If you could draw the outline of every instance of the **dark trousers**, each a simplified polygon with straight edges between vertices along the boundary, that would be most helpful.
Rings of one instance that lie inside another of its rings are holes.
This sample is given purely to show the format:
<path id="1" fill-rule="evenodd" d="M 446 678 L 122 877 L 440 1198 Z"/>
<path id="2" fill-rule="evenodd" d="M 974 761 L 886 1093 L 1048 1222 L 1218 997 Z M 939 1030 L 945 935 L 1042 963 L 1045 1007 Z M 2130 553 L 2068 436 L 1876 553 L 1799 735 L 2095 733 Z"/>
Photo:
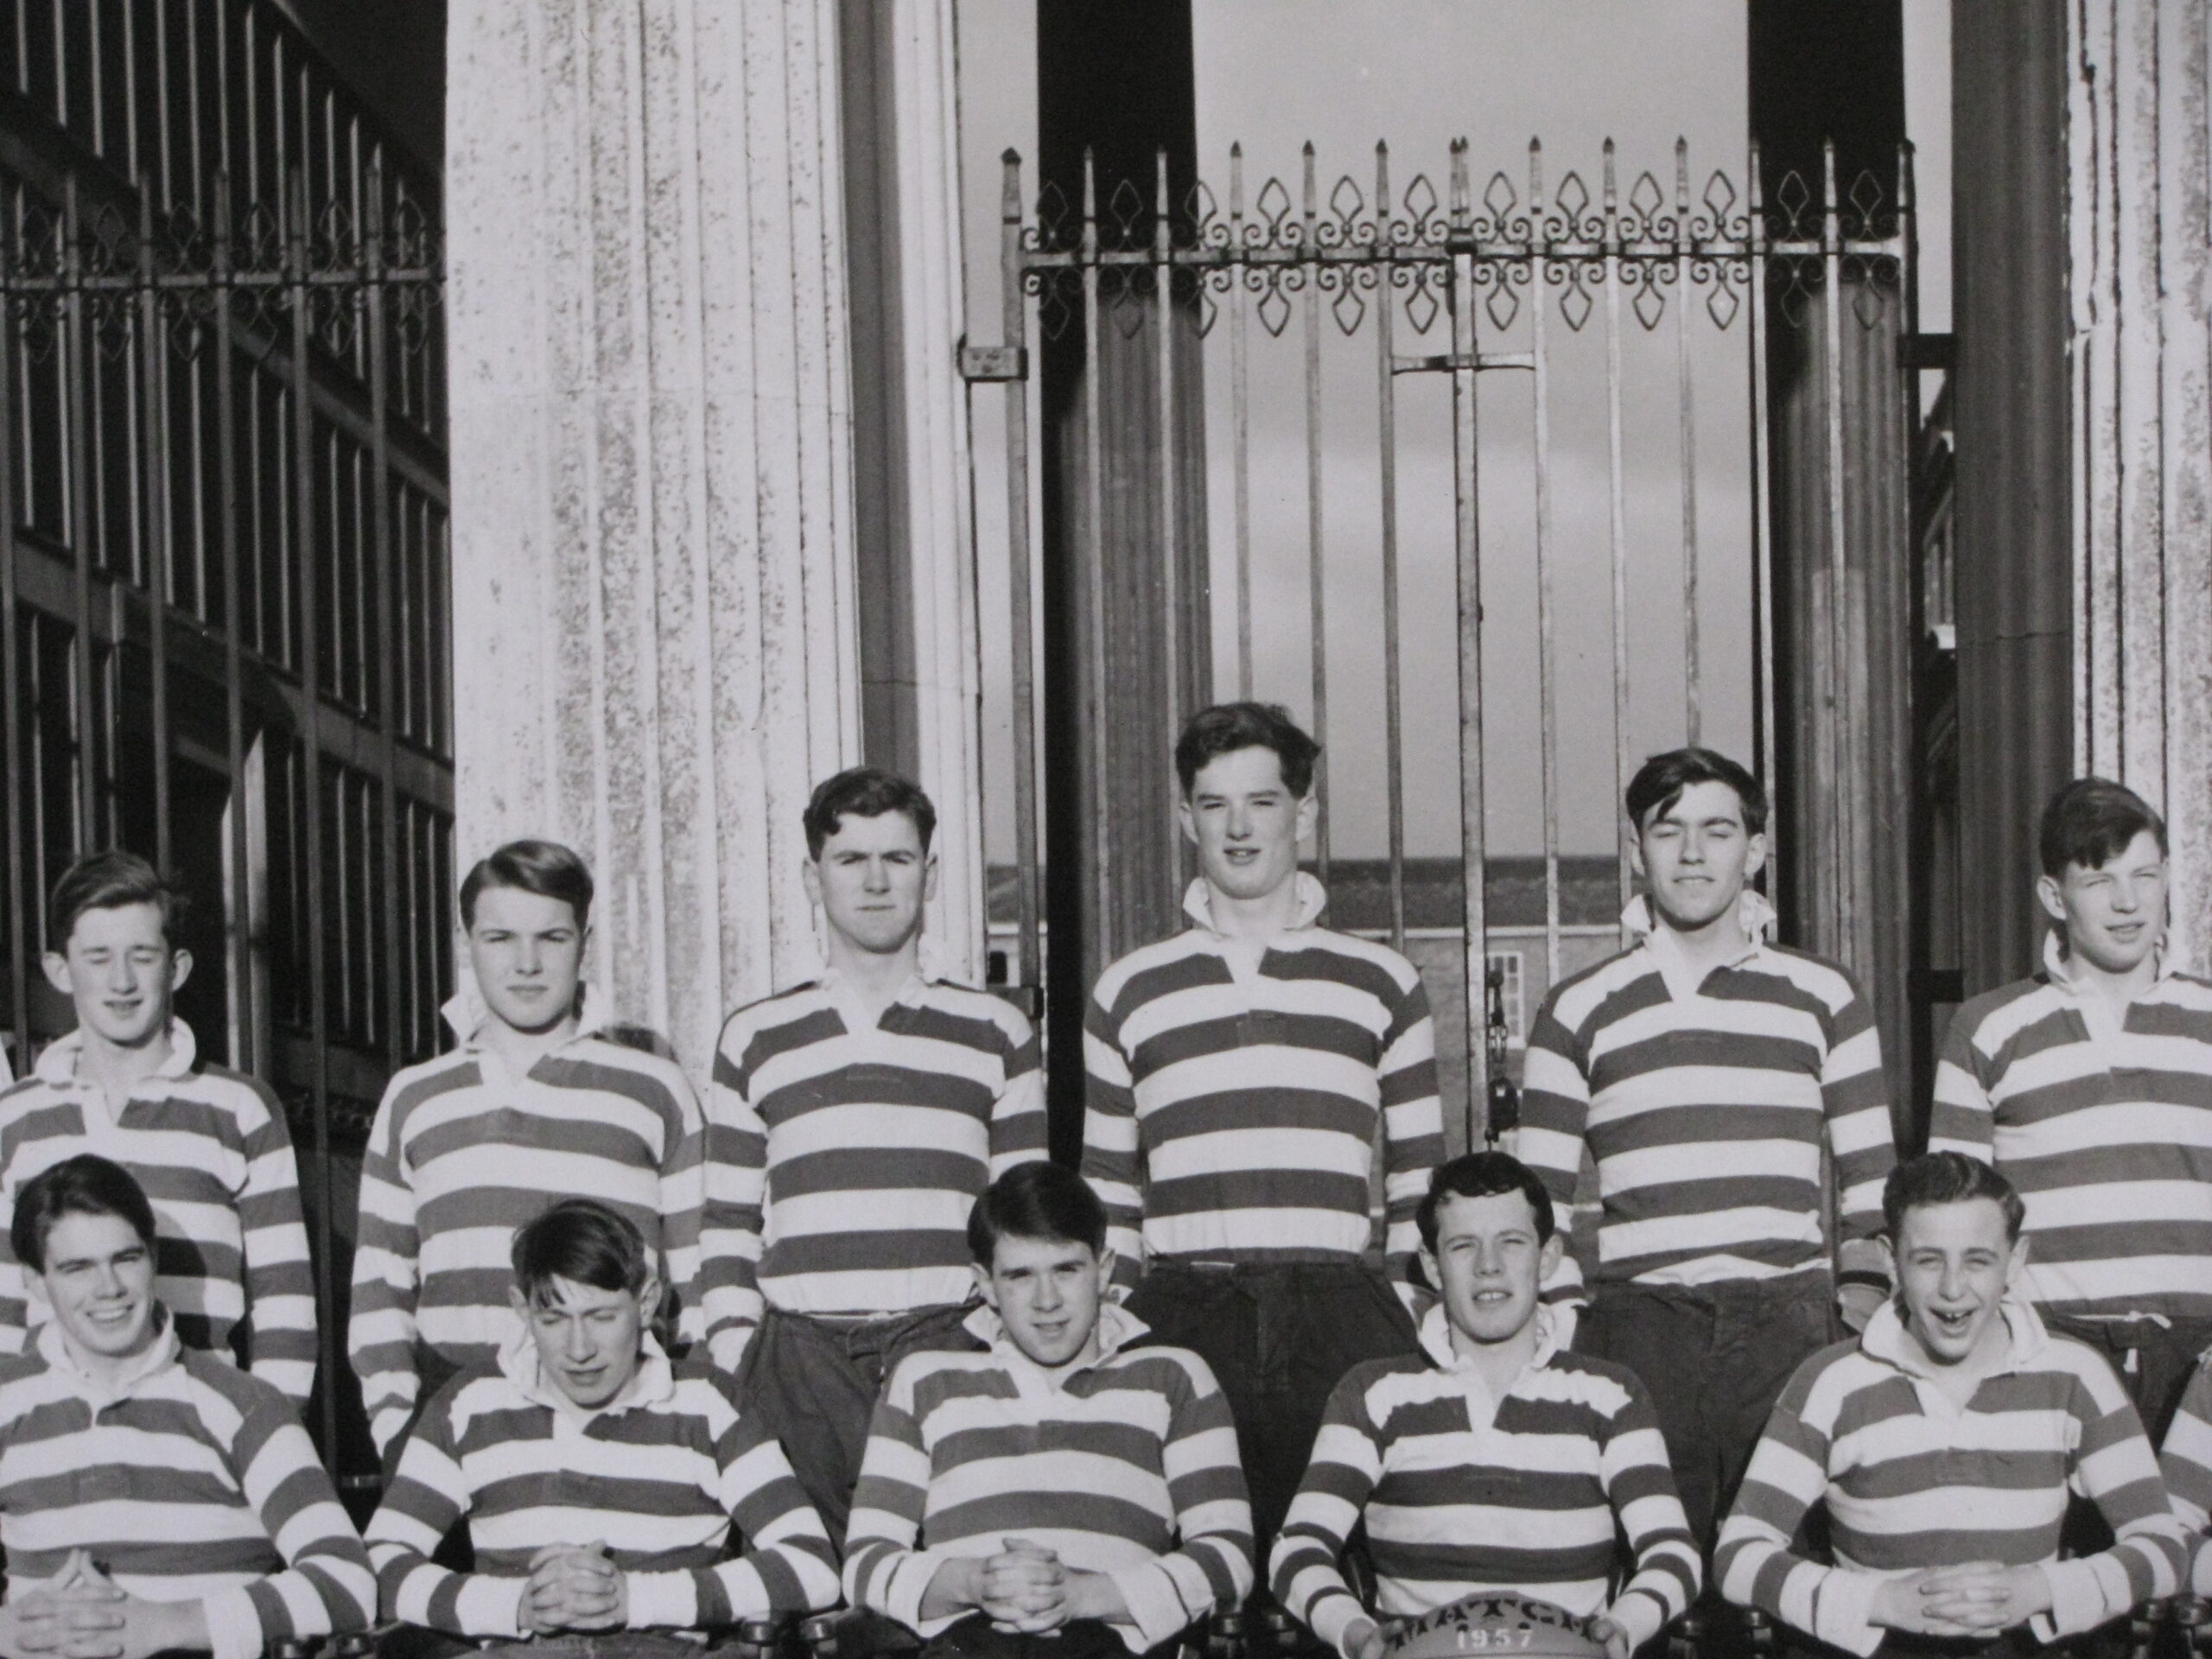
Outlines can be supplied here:
<path id="1" fill-rule="evenodd" d="M 1096 1619 L 1072 1620 L 1053 1630 L 1035 1635 L 997 1629 L 987 1616 L 979 1611 L 947 1628 L 922 1649 L 923 1659 L 1130 1659 L 1130 1649 L 1111 1625 Z M 1166 1659 L 1178 1649 L 1179 1637 L 1154 1649 L 1145 1659 Z"/>
<path id="2" fill-rule="evenodd" d="M 2164 1325 L 2150 1318 L 2099 1319 L 2063 1315 L 2044 1315 L 2048 1327 L 2086 1343 L 2105 1357 L 2126 1388 L 2154 1446 L 2162 1442 L 2200 1357 L 2212 1344 L 2212 1319 L 2177 1319 Z"/>
<path id="3" fill-rule="evenodd" d="M 1302 1478 L 1329 1395 L 1349 1369 L 1365 1360 L 1419 1352 L 1413 1319 L 1379 1271 L 1360 1261 L 1279 1265 L 1186 1264 L 1169 1259 L 1154 1261 L 1127 1305 L 1150 1328 L 1153 1340 L 1192 1349 L 1205 1359 L 1221 1384 L 1236 1425 L 1239 1453 L 1252 1501 L 1262 1588 L 1268 1550 Z"/>
<path id="4" fill-rule="evenodd" d="M 963 1305 L 939 1305 L 888 1318 L 850 1320 L 819 1318 L 769 1308 L 747 1347 L 738 1380 L 741 1402 L 776 1435 L 833 1541 L 842 1547 L 875 1402 L 887 1376 L 904 1357 L 920 1351 L 972 1351 L 980 1345 L 962 1326 L 971 1308 Z"/>
<path id="5" fill-rule="evenodd" d="M 1627 1283 L 1599 1286 L 1577 1329 L 1576 1349 L 1635 1370 L 1652 1397 L 1690 1528 L 1707 1554 L 1777 1397 L 1801 1362 L 1841 1335 L 1829 1274 L 1815 1269 L 1773 1279 L 1734 1281 L 1694 1287 Z"/>

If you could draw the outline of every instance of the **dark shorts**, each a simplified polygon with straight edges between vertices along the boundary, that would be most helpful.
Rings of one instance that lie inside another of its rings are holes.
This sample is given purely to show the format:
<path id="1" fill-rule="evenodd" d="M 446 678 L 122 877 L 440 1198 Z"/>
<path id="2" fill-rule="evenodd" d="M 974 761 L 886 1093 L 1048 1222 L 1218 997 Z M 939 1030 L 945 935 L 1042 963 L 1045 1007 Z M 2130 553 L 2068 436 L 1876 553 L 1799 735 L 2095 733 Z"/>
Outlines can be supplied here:
<path id="1" fill-rule="evenodd" d="M 1578 1325 L 1574 1346 L 1580 1351 L 1626 1366 L 1637 1374 L 1652 1398 L 1689 1525 L 1707 1554 L 1778 1395 L 1802 1361 L 1845 1334 L 1835 1310 L 1831 1277 L 1825 1270 L 1813 1269 L 1774 1279 L 1731 1281 L 1701 1287 L 1600 1284 Z"/>
<path id="2" fill-rule="evenodd" d="M 1035 1635 L 997 1629 L 987 1616 L 978 1611 L 947 1628 L 922 1649 L 923 1659 L 1133 1659 L 1132 1652 L 1116 1629 L 1100 1620 L 1072 1620 L 1054 1630 Z M 1175 1652 L 1179 1640 L 1172 1640 L 1152 1650 L 1146 1659 L 1166 1659 Z"/>
<path id="3" fill-rule="evenodd" d="M 1361 1261 L 1278 1265 L 1195 1265 L 1168 1260 L 1154 1260 L 1127 1306 L 1152 1329 L 1150 1340 L 1190 1348 L 1205 1359 L 1221 1384 L 1236 1425 L 1240 1456 L 1251 1497 L 1263 1585 L 1268 1549 L 1304 1474 L 1328 1396 L 1350 1368 L 1365 1360 L 1419 1353 L 1413 1319 L 1381 1273 Z"/>
<path id="4" fill-rule="evenodd" d="M 939 1305 L 888 1318 L 853 1320 L 819 1318 L 770 1308 L 748 1345 L 738 1376 L 740 1402 L 776 1435 L 835 1544 L 842 1546 L 876 1398 L 888 1373 L 907 1355 L 921 1351 L 974 1351 L 981 1345 L 962 1327 L 972 1305 Z"/>

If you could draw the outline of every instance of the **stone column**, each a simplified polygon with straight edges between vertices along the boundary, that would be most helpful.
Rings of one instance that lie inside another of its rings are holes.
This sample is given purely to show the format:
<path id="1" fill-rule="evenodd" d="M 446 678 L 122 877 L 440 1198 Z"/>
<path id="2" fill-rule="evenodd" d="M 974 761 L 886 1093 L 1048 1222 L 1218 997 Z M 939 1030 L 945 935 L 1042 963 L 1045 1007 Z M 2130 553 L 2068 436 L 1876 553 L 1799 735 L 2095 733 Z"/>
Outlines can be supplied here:
<path id="1" fill-rule="evenodd" d="M 2202 971 L 2212 950 L 2212 389 L 2207 283 L 2212 277 L 2212 214 L 2208 214 L 2208 0 L 2091 0 L 2066 9 L 2066 143 L 2074 490 L 2073 554 L 2074 760 L 2075 769 L 2119 778 L 2163 810 L 2173 836 L 2173 938 L 2185 962 Z"/>
<path id="2" fill-rule="evenodd" d="M 591 975 L 622 1018 L 664 1033 L 695 1073 L 703 1069 L 722 1012 L 811 967 L 817 950 L 800 882 L 801 810 L 812 780 L 857 755 L 846 321 L 834 0 L 455 0 L 449 13 L 446 201 L 451 309 L 458 860 L 462 866 L 502 839 L 527 833 L 568 840 L 591 859 L 601 888 Z"/>

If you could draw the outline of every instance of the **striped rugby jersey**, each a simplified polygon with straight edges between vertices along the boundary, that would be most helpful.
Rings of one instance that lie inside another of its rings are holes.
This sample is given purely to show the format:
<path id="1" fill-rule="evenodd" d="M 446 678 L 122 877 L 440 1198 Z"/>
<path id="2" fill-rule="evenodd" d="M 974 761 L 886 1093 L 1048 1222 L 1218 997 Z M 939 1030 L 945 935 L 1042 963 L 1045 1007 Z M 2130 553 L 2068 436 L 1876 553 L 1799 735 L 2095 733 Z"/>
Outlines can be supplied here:
<path id="1" fill-rule="evenodd" d="M 1586 1142 L 1595 1163 L 1600 1195 L 1595 1275 L 1599 1281 L 1688 1285 L 1777 1276 L 1829 1262 L 1823 1234 L 1822 1138 L 1834 1159 L 1840 1238 L 1836 1254 L 1839 1283 L 1888 1284 L 1879 1243 L 1881 1185 L 1896 1160 L 1878 1039 L 1872 1014 L 1847 971 L 1821 959 L 1767 944 L 1759 937 L 1774 913 L 1758 893 L 1747 891 L 1740 901 L 1746 937 L 1742 956 L 1699 978 L 1639 896 L 1623 917 L 1638 942 L 1557 986 L 1547 995 L 1529 1036 L 1517 1155 L 1542 1178 L 1555 1202 L 1559 1230 L 1570 1232 L 1574 1188 Z M 1545 1291 L 1549 1300 L 1580 1300 L 1582 1273 L 1571 1250 Z"/>
<path id="2" fill-rule="evenodd" d="M 2212 984 L 2162 964 L 2159 978 L 2121 1012 L 2072 979 L 2056 934 L 2047 934 L 2043 973 L 1971 1000 L 1954 1015 L 1936 1078 L 1929 1146 L 1995 1162 L 2026 1203 L 2025 1235 L 2032 1240 L 2025 1275 L 2026 1290 L 2040 1308 L 2069 1315 L 2158 1314 L 2168 1318 L 2212 1319 Z"/>
<path id="3" fill-rule="evenodd" d="M 897 1366 L 876 1406 L 847 1533 L 845 1595 L 931 1637 L 962 1615 L 925 1620 L 918 1611 L 930 1582 L 947 1559 L 995 1555 L 1013 1535 L 1052 1549 L 1069 1567 L 1111 1575 L 1132 1617 L 1118 1633 L 1138 1653 L 1160 1644 L 1216 1607 L 1236 1607 L 1252 1586 L 1253 1525 L 1228 1403 L 1203 1358 L 1178 1346 L 1128 1347 L 1147 1327 L 1117 1306 L 1102 1306 L 1100 1357 L 1056 1382 L 1014 1348 L 988 1307 L 970 1317 L 969 1329 L 991 1345 L 988 1353 L 912 1355 Z"/>
<path id="4" fill-rule="evenodd" d="M 779 1309 L 808 1314 L 897 1313 L 969 1299 L 974 1287 L 965 1231 L 970 1208 L 987 1184 L 1017 1164 L 1048 1155 L 1038 1040 L 1026 1015 L 996 995 L 917 974 L 877 1020 L 871 1020 L 834 972 L 732 1014 L 720 1038 L 707 1100 L 710 1161 L 734 1172 L 741 1225 L 762 1241 L 756 1286 L 753 1261 L 744 1260 L 738 1325 L 717 1335 L 716 1361 L 734 1370 L 765 1300 Z"/>
<path id="5" fill-rule="evenodd" d="M 367 1630 L 376 1616 L 374 1577 L 361 1543 L 290 1404 L 272 1385 L 179 1343 L 173 1321 L 166 1321 L 154 1343 L 117 1383 L 97 1382 L 77 1367 L 55 1325 L 42 1325 L 28 1352 L 0 1359 L 0 1548 L 5 1550 L 10 1599 L 58 1574 L 74 1549 L 105 1563 L 119 1588 L 153 1601 L 200 1600 L 215 1659 L 256 1659 L 277 1641 Z"/>
<path id="6" fill-rule="evenodd" d="M 2160 1455 L 2161 1469 L 2173 1510 L 2189 1532 L 2195 1559 L 2189 1590 L 2201 1596 L 2212 1586 L 2212 1552 L 2205 1549 L 2207 1528 L 2212 1528 L 2212 1365 L 2202 1357 L 2165 1435 Z"/>
<path id="7" fill-rule="evenodd" d="M 441 1388 L 407 1439 L 393 1482 L 365 1532 L 389 1617 L 462 1637 L 527 1636 L 521 1608 L 535 1553 L 548 1545 L 604 1543 L 627 1580 L 628 1628 L 696 1630 L 780 1612 L 825 1610 L 838 1599 L 836 1556 L 777 1441 L 741 1413 L 701 1358 L 672 1364 L 649 1334 L 637 1376 L 615 1404 L 586 1414 L 541 1380 L 535 1344 L 524 1330 L 500 1351 L 495 1368 L 475 1367 Z M 467 1518 L 475 1571 L 455 1573 L 430 1560 L 449 1529 Z M 733 1530 L 743 1538 L 745 1554 L 728 1555 Z"/>
<path id="8" fill-rule="evenodd" d="M 42 1171 L 79 1153 L 95 1153 L 126 1167 L 143 1189 L 157 1217 L 157 1290 L 186 1345 L 228 1357 L 234 1332 L 245 1326 L 251 1370 L 300 1406 L 309 1397 L 317 1363 L 316 1306 L 295 1157 L 282 1104 L 259 1080 L 199 1061 L 194 1037 L 184 1021 L 170 1020 L 170 1057 L 114 1112 L 99 1088 L 77 1076 L 83 1037 L 74 1032 L 48 1046 L 26 1079 L 0 1095 L 0 1351 L 22 1352 L 29 1326 L 44 1321 L 44 1308 L 29 1302 L 24 1276 L 5 1237 L 17 1192 Z"/>
<path id="9" fill-rule="evenodd" d="M 738 1317 L 745 1242 L 724 1173 L 705 1169 L 703 1117 L 689 1083 L 675 1063 L 601 1038 L 588 1000 L 580 1031 L 518 1078 L 476 1034 L 454 1052 L 395 1075 L 378 1109 L 364 1157 L 348 1345 L 378 1446 L 387 1449 L 416 1405 L 418 1342 L 457 1367 L 490 1363 L 521 1326 L 509 1306 L 512 1234 L 552 1203 L 569 1196 L 598 1198 L 627 1216 L 665 1260 L 665 1278 L 680 1301 L 677 1341 L 696 1344 Z"/>
<path id="10" fill-rule="evenodd" d="M 1543 1313 L 1535 1357 L 1500 1400 L 1455 1353 L 1443 1307 L 1430 1307 L 1419 1330 L 1425 1357 L 1370 1360 L 1351 1370 L 1332 1392 L 1306 1475 L 1272 1553 L 1269 1574 L 1277 1601 L 1342 1653 L 1348 1629 L 1367 1616 L 1338 1567 L 1347 1538 L 1365 1521 L 1381 1616 L 1412 1618 L 1481 1591 L 1514 1590 L 1587 1617 L 1607 1610 L 1618 1530 L 1628 1539 L 1635 1568 L 1611 1608 L 1637 1648 L 1688 1608 L 1700 1584 L 1700 1554 L 1688 1527 L 1653 1408 L 1639 1380 L 1627 1369 L 1560 1350 Z"/>
<path id="11" fill-rule="evenodd" d="M 1385 1255 L 1398 1276 L 1419 1244 L 1413 1216 L 1444 1147 L 1431 1014 L 1417 969 L 1389 947 L 1314 926 L 1326 898 L 1318 880 L 1300 873 L 1298 918 L 1247 973 L 1212 926 L 1204 881 L 1192 881 L 1184 906 L 1197 925 L 1122 957 L 1099 976 L 1086 1016 L 1087 1109 L 1082 1172 L 1107 1206 L 1117 1283 L 1134 1284 L 1146 1257 L 1174 1256 L 1228 1262 L 1314 1261 L 1363 1255 L 1370 1242 L 1370 1180 L 1378 1117 L 1384 1141 Z"/>
<path id="12" fill-rule="evenodd" d="M 2156 1458 L 2121 1383 L 2088 1346 L 2048 1332 L 2028 1303 L 2008 1299 L 2000 1308 L 2012 1338 L 2009 1358 L 1961 1408 L 1934 1385 L 1893 1301 L 1878 1309 L 1859 1339 L 1836 1344 L 1804 1362 L 1780 1397 L 1717 1542 L 1713 1575 L 1726 1596 L 1851 1651 L 1870 1656 L 1888 1633 L 1868 1620 L 1882 1578 L 1978 1560 L 2042 1567 L 2051 1586 L 2052 1608 L 2030 1623 L 2043 1641 L 2088 1630 L 2149 1598 L 2173 1593 L 2183 1560 L 2183 1527 L 2170 1508 Z M 2118 1541 L 2106 1552 L 2061 1561 L 2057 1552 L 2070 1489 L 2095 1501 Z M 1793 1553 L 1789 1543 L 1808 1510 L 1826 1502 L 1834 1566 Z"/>

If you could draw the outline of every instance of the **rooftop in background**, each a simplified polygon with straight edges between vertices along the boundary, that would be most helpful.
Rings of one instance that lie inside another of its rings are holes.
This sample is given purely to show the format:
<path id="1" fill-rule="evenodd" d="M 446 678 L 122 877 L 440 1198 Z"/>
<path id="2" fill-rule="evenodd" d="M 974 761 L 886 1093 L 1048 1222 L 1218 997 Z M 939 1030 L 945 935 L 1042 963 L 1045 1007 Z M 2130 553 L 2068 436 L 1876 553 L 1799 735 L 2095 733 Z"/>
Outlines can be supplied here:
<path id="1" fill-rule="evenodd" d="M 1337 859 L 1331 863 L 1329 924 L 1355 931 L 1386 929 L 1389 924 L 1389 864 L 1378 859 Z M 1617 863 L 1610 855 L 1565 855 L 1559 860 L 1560 919 L 1565 925 L 1614 925 L 1620 913 Z M 1495 857 L 1489 861 L 1485 896 L 1490 926 L 1542 926 L 1546 919 L 1543 861 L 1540 856 Z M 1461 865 L 1457 858 L 1419 857 L 1405 860 L 1406 922 L 1409 928 L 1453 928 L 1464 918 Z M 992 865 L 988 873 L 988 914 L 990 923 L 1012 925 L 1017 918 L 1016 871 L 1011 865 Z"/>

